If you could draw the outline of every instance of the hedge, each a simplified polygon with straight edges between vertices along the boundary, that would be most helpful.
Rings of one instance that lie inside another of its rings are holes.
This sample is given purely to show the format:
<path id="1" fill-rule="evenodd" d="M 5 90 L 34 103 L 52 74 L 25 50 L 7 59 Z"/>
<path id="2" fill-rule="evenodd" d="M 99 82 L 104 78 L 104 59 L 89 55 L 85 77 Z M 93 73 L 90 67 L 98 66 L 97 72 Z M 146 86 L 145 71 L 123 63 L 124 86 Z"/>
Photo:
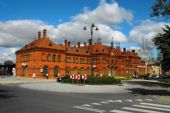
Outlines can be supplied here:
<path id="1" fill-rule="evenodd" d="M 86 79 L 85 83 L 90 84 L 120 84 L 122 79 L 121 78 L 117 78 L 106 76 L 101 77 L 99 76 L 92 76 L 94 77 L 87 76 L 87 81 Z M 71 81 L 70 76 L 66 75 L 68 76 L 63 77 L 62 79 L 63 83 L 73 83 L 71 82 L 76 83 L 77 83 L 77 81 L 76 80 L 72 80 Z M 84 80 L 80 79 L 78 82 L 79 83 L 84 83 Z"/>
<path id="2" fill-rule="evenodd" d="M 170 83 L 170 78 L 166 78 L 168 79 L 159 79 L 160 82 L 163 82 Z"/>

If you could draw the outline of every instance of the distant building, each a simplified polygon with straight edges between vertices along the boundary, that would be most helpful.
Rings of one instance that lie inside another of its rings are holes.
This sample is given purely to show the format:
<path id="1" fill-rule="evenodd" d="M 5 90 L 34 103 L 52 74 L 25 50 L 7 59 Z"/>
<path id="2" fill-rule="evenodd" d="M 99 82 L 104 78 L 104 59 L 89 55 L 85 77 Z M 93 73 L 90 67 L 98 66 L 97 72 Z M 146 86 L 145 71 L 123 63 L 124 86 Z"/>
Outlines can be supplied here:
<path id="1" fill-rule="evenodd" d="M 161 74 L 161 68 L 160 70 L 161 66 L 160 68 L 160 62 L 159 62 L 153 61 L 155 62 L 150 62 L 152 63 L 148 64 L 147 68 L 148 67 L 147 71 L 148 69 L 148 73 L 150 76 L 159 75 Z"/>
<path id="2" fill-rule="evenodd" d="M 120 47 L 120 44 L 116 43 L 115 47 L 113 42 L 111 42 L 111 46 L 102 45 L 101 40 L 99 38 L 96 44 L 91 44 L 91 40 L 90 39 L 88 45 L 86 42 L 82 47 L 80 42 L 78 42 L 76 47 L 72 47 L 70 41 L 65 40 L 64 44 L 63 45 L 54 43 L 47 37 L 46 33 L 46 29 L 44 29 L 43 32 L 43 36 L 41 36 L 41 32 L 38 32 L 38 34 L 37 39 L 33 40 L 31 43 L 27 44 L 22 48 L 20 50 L 16 51 L 16 76 L 21 76 L 30 77 L 34 74 L 39 78 L 45 78 L 47 74 L 49 78 L 55 78 L 61 75 L 61 76 L 73 74 L 85 74 L 90 75 L 91 73 L 91 68 L 92 66 L 92 75 L 95 76 L 105 76 L 103 75 L 110 76 L 119 76 L 123 77 L 137 75 L 144 75 L 145 73 L 145 64 L 134 50 L 130 51 L 125 49 L 124 47 L 123 52 Z M 91 58 L 93 62 L 91 66 L 91 60 Z"/>

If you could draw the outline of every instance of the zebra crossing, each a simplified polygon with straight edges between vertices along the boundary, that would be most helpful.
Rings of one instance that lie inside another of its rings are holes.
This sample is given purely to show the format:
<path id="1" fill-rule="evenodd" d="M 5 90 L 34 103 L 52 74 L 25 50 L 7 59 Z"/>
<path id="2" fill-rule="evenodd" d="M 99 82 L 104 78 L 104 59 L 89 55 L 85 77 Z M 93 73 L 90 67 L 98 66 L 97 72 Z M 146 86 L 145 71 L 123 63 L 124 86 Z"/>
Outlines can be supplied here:
<path id="1" fill-rule="evenodd" d="M 85 104 L 78 106 L 73 106 L 74 108 L 84 110 L 88 112 L 89 111 L 99 113 L 170 113 L 170 105 L 154 103 L 152 100 L 153 99 L 128 99 L 126 100 L 109 100 L 103 101 L 96 103 L 97 102 L 86 104 Z M 112 107 L 112 109 L 100 109 L 103 107 L 98 108 L 98 106 L 101 106 L 108 105 L 112 106 L 113 103 L 119 104 L 121 103 L 125 103 L 123 102 L 127 102 L 131 104 L 127 106 L 125 105 L 119 108 L 116 108 Z"/>

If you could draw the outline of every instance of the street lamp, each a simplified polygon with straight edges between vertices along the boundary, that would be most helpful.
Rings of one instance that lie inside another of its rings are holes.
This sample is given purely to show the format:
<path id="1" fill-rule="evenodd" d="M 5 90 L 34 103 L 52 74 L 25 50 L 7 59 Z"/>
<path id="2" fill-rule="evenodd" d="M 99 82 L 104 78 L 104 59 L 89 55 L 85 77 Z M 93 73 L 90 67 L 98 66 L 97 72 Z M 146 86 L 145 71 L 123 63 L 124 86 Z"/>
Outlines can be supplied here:
<path id="1" fill-rule="evenodd" d="M 22 62 L 21 64 L 23 69 L 23 75 L 21 76 L 24 76 L 24 73 L 26 65 L 27 65 L 26 62 Z"/>
<path id="2" fill-rule="evenodd" d="M 91 77 L 93 73 L 93 71 L 92 73 L 93 69 L 93 59 L 92 61 L 93 57 L 92 52 L 93 38 L 93 30 L 95 29 L 97 32 L 99 30 L 97 26 L 92 23 L 91 26 L 84 26 L 84 28 L 82 29 L 87 30 L 88 27 L 90 29 L 91 37 L 90 43 L 91 47 L 90 51 L 91 61 Z"/>

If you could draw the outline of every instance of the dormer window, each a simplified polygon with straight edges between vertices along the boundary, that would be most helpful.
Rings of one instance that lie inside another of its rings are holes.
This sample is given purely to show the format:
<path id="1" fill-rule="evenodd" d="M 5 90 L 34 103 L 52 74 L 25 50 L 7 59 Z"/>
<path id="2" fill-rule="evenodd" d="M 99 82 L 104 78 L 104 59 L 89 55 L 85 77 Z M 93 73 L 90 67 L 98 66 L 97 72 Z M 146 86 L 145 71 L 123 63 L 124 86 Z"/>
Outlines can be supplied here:
<path id="1" fill-rule="evenodd" d="M 52 46 L 51 42 L 50 44 L 49 42 L 49 46 Z"/>
<path id="2" fill-rule="evenodd" d="M 96 52 L 98 52 L 98 49 L 96 49 Z"/>
<path id="3" fill-rule="evenodd" d="M 79 52 L 78 48 L 76 51 L 77 52 Z"/>
<path id="4" fill-rule="evenodd" d="M 102 49 L 102 52 L 104 52 L 104 49 Z"/>

